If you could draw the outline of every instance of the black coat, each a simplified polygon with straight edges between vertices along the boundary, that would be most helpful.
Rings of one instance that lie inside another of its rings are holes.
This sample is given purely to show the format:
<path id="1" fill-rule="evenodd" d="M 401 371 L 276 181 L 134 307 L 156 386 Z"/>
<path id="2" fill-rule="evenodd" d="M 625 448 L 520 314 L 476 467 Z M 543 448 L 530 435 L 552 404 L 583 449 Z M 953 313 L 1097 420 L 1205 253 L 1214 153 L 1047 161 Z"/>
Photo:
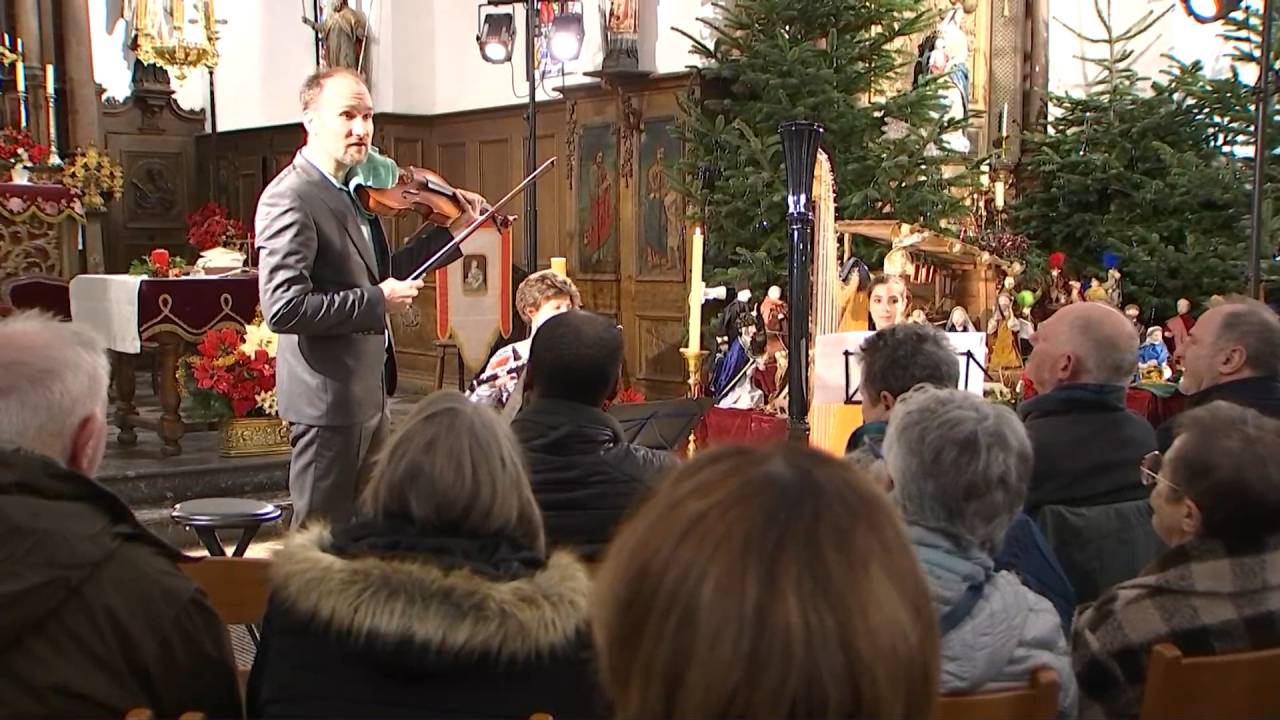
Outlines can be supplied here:
<path id="1" fill-rule="evenodd" d="M 212 718 L 240 717 L 241 707 L 233 656 L 226 629 L 204 595 L 175 564 L 189 559 L 144 528 L 121 500 L 102 485 L 42 457 L 18 451 L 0 451 L 0 718 L 120 718 L 133 708 L 150 708 L 158 717 L 171 718 L 187 711 L 200 711 Z"/>
<path id="2" fill-rule="evenodd" d="M 407 523 L 359 523 L 332 536 L 326 527 L 311 528 L 289 540 L 273 557 L 271 599 L 248 689 L 248 717 L 373 718 L 524 718 L 541 711 L 560 719 L 608 716 L 596 682 L 587 629 L 588 578 L 584 565 L 569 552 L 556 553 L 547 561 L 503 538 L 462 538 L 414 530 Z"/>
<path id="3" fill-rule="evenodd" d="M 1272 376 L 1241 379 L 1219 384 L 1205 389 L 1198 393 L 1188 396 L 1187 403 L 1188 409 L 1201 406 L 1219 400 L 1253 409 L 1268 417 L 1280 418 L 1280 378 Z M 1161 451 L 1167 451 L 1172 444 L 1178 416 L 1175 415 L 1160 425 L 1157 432 L 1158 446 Z"/>
<path id="4" fill-rule="evenodd" d="M 1144 499 L 1149 495 L 1141 481 L 1140 466 L 1143 456 L 1156 449 L 1155 431 L 1146 420 L 1128 410 L 1125 404 L 1125 390 L 1121 386 L 1070 384 L 1022 403 L 1018 410 L 1032 443 L 1034 462 L 1025 508 L 1032 516 L 1043 505 L 1089 506 Z"/>
<path id="5" fill-rule="evenodd" d="M 548 545 L 573 545 L 584 558 L 593 559 L 608 542 L 620 520 L 656 477 L 676 462 L 670 454 L 628 443 L 617 420 L 599 409 L 577 403 L 538 398 L 522 409 L 513 421 L 512 428 L 523 448 L 529 464 L 534 494 L 543 513 Z"/>

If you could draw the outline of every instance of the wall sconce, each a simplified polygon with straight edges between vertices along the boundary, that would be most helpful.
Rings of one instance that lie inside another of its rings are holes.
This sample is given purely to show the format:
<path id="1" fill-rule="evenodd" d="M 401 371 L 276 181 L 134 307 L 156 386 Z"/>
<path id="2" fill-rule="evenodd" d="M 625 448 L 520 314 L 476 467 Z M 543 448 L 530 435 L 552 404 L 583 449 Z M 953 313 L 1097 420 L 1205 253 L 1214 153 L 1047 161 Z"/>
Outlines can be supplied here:
<path id="1" fill-rule="evenodd" d="M 1241 0 L 1181 0 L 1187 14 L 1200 23 L 1207 24 L 1219 21 L 1239 8 L 1242 4 Z"/>
<path id="2" fill-rule="evenodd" d="M 577 59 L 581 51 L 585 34 L 583 18 L 582 13 L 564 13 L 555 17 L 552 24 L 549 50 L 552 58 L 557 61 L 562 63 Z"/>
<path id="3" fill-rule="evenodd" d="M 478 15 L 479 29 L 476 39 L 483 59 L 487 62 L 495 64 L 503 64 L 511 60 L 516 33 L 513 13 L 491 13 L 480 16 L 480 8 L 477 8 Z"/>

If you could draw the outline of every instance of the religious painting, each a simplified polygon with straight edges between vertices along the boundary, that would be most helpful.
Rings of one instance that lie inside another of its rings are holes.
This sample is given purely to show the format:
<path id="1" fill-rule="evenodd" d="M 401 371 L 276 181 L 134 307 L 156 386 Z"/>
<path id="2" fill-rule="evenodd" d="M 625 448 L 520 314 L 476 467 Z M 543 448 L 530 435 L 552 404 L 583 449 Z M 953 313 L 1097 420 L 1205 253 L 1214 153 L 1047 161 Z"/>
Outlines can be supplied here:
<path id="1" fill-rule="evenodd" d="M 685 208 L 684 197 L 672 186 L 671 177 L 681 153 L 680 139 L 676 133 L 674 117 L 646 121 L 642 126 L 640 142 L 639 224 L 638 237 L 637 276 L 643 278 L 668 279 L 682 279 L 685 262 L 686 232 L 684 218 Z"/>
<path id="2" fill-rule="evenodd" d="M 462 290 L 464 295 L 472 295 L 483 296 L 487 291 L 487 259 L 485 255 L 464 255 L 462 262 L 464 273 Z"/>
<path id="3" fill-rule="evenodd" d="M 180 227 L 184 226 L 184 210 L 182 201 L 185 196 L 183 158 L 180 153 L 138 153 L 128 152 L 121 155 L 125 175 L 124 196 L 125 226 L 131 228 L 159 228 Z"/>
<path id="4" fill-rule="evenodd" d="M 618 196 L 617 144 L 615 127 L 611 124 L 584 127 L 578 144 L 579 152 L 576 210 L 577 245 L 579 257 L 577 267 L 586 275 L 614 275 L 618 268 Z"/>

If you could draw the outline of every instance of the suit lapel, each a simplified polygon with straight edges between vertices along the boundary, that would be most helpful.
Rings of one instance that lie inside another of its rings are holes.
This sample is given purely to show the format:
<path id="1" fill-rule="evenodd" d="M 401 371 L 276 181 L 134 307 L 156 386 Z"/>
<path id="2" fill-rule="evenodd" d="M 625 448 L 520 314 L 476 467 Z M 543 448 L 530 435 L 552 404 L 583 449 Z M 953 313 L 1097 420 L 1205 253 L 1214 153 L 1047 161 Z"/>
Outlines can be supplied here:
<path id="1" fill-rule="evenodd" d="M 358 223 L 364 221 L 355 208 L 349 195 L 338 188 L 317 168 L 299 152 L 294 162 L 305 176 L 309 178 L 317 196 L 321 198 L 333 213 L 336 221 L 344 228 L 349 240 L 364 264 L 372 281 L 378 282 L 377 260 L 372 253 L 371 243 L 366 241 Z"/>

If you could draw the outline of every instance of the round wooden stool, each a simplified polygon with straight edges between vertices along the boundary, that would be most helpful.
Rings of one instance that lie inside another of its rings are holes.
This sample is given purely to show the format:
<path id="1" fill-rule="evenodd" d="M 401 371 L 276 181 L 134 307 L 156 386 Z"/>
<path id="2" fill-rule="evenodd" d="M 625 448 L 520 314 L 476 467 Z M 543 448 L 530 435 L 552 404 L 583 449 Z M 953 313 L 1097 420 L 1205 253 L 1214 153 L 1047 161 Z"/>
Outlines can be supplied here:
<path id="1" fill-rule="evenodd" d="M 278 520 L 284 512 L 272 503 L 249 499 L 227 498 L 202 498 L 185 501 L 174 506 L 170 516 L 175 522 L 193 530 L 205 546 L 211 556 L 226 556 L 226 552 L 217 534 L 217 530 L 241 529 L 241 536 L 232 554 L 233 558 L 243 556 L 252 540 L 262 525 Z"/>

